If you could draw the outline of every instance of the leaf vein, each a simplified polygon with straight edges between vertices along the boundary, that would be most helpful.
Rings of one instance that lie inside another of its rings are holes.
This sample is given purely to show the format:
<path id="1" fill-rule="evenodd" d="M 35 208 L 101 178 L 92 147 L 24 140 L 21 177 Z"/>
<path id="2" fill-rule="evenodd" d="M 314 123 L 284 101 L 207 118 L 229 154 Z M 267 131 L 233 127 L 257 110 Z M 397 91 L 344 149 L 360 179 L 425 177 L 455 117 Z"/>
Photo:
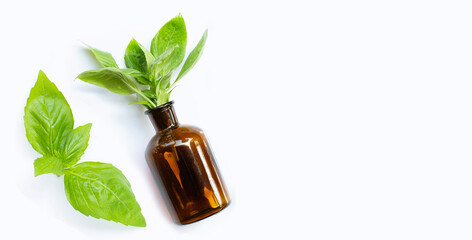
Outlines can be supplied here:
<path id="1" fill-rule="evenodd" d="M 125 207 L 128 211 L 130 210 L 125 202 L 122 201 L 116 194 L 113 190 L 109 188 L 99 180 L 97 179 L 89 178 L 73 172 L 72 171 L 68 172 L 71 174 L 87 180 L 92 181 L 98 182 L 101 186 L 113 194 L 118 201 L 125 206 Z"/>

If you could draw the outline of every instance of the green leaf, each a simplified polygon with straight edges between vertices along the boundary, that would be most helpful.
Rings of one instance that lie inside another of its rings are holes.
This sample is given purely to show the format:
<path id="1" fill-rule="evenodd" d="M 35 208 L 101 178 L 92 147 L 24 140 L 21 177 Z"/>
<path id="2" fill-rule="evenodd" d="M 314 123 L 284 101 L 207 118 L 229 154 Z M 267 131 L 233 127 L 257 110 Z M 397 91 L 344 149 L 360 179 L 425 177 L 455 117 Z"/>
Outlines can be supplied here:
<path id="1" fill-rule="evenodd" d="M 136 102 L 131 102 L 128 104 L 141 104 L 148 108 L 148 109 L 152 109 L 156 107 L 155 102 L 155 97 L 152 92 L 151 90 L 147 89 L 141 91 L 141 94 L 138 95 L 138 101 Z"/>
<path id="2" fill-rule="evenodd" d="M 159 106 L 168 102 L 169 102 L 169 93 L 168 93 L 164 90 L 163 89 L 159 89 L 158 91 L 157 100 L 157 106 Z"/>
<path id="3" fill-rule="evenodd" d="M 154 56 L 146 49 L 141 45 L 133 38 L 130 42 L 126 49 L 124 60 L 127 67 L 130 68 L 137 70 L 143 73 L 147 74 L 148 72 L 149 67 L 154 60 Z"/>
<path id="4" fill-rule="evenodd" d="M 144 95 L 148 98 L 152 99 L 156 97 L 155 96 L 154 94 L 151 90 L 147 89 L 144 89 L 146 90 L 142 90 L 143 95 Z"/>
<path id="5" fill-rule="evenodd" d="M 166 75 L 159 80 L 159 84 L 158 88 L 162 90 L 166 90 L 170 85 L 170 81 L 172 74 L 170 74 L 170 73 Z"/>
<path id="6" fill-rule="evenodd" d="M 191 52 L 187 58 L 179 74 L 174 83 L 178 81 L 179 80 L 190 71 L 199 59 L 203 52 L 203 49 L 207 38 L 208 32 L 206 29 L 201 39 L 197 45 Z"/>
<path id="7" fill-rule="evenodd" d="M 155 86 L 156 82 L 163 76 L 166 75 L 163 70 L 167 68 L 176 53 L 178 46 L 174 46 L 156 58 L 151 65 L 150 73 L 149 73 L 151 84 Z M 171 74 L 171 72 L 170 72 L 166 74 Z"/>
<path id="8" fill-rule="evenodd" d="M 63 174 L 63 168 L 74 164 L 80 159 L 88 145 L 89 135 L 91 124 L 89 124 L 73 129 L 74 122 L 72 112 L 66 100 L 62 94 L 57 88 L 46 76 L 44 72 L 40 71 L 35 85 L 32 89 L 25 108 L 25 114 L 24 118 L 27 138 L 35 150 L 44 156 L 34 161 L 35 171 L 35 176 L 47 173 L 53 173 L 59 176 Z"/>
<path id="9" fill-rule="evenodd" d="M 131 102 L 128 104 L 141 104 L 145 106 L 149 109 L 153 109 L 153 108 L 157 107 L 155 101 L 155 97 L 151 95 L 150 94 L 150 90 L 148 89 L 145 90 L 141 91 L 142 92 L 137 95 L 138 101 L 136 102 Z"/>
<path id="10" fill-rule="evenodd" d="M 150 85 L 150 83 L 151 83 L 146 74 L 144 74 L 141 72 L 137 70 L 128 68 L 124 68 L 126 69 L 121 69 L 119 70 L 126 74 L 130 76 L 135 78 L 140 84 L 145 85 Z"/>
<path id="11" fill-rule="evenodd" d="M 147 101 L 144 100 L 136 102 L 131 102 L 129 103 L 130 105 L 135 104 L 139 104 L 143 105 L 149 109 L 151 109 L 154 107 Z"/>
<path id="12" fill-rule="evenodd" d="M 178 46 L 176 50 L 176 54 L 172 56 L 172 58 L 169 63 L 164 70 L 164 75 L 170 71 L 178 67 L 184 59 L 187 41 L 187 35 L 185 23 L 183 18 L 181 14 L 179 14 L 164 25 L 158 32 L 153 39 L 151 43 L 151 53 L 156 57 L 162 55 L 163 53 L 176 46 Z"/>
<path id="13" fill-rule="evenodd" d="M 117 65 L 115 60 L 111 54 L 107 52 L 99 50 L 90 46 L 86 44 L 85 44 L 94 55 L 97 60 L 102 67 L 109 67 L 118 68 L 118 65 Z"/>
<path id="14" fill-rule="evenodd" d="M 35 177 L 43 174 L 52 173 L 58 176 L 58 177 L 64 174 L 63 171 L 64 167 L 60 159 L 57 158 L 52 156 L 43 156 L 45 157 L 38 158 L 34 161 L 34 165 Z"/>
<path id="15" fill-rule="evenodd" d="M 127 225 L 142 227 L 146 226 L 145 219 L 141 213 L 141 209 L 134 196 L 129 182 L 119 169 L 110 164 L 95 162 L 84 162 L 65 170 L 64 182 L 67 199 L 74 208 L 85 215 L 117 222 Z"/>
<path id="16" fill-rule="evenodd" d="M 73 117 L 69 105 L 62 94 L 53 83 L 49 81 L 44 73 L 40 71 L 35 85 L 32 89 L 25 108 L 25 127 L 28 140 L 36 150 L 45 156 L 34 161 L 35 176 L 50 173 L 60 176 L 64 174 L 66 196 L 74 208 L 87 215 L 123 223 L 122 224 L 145 227 L 146 223 L 129 183 L 121 171 L 109 164 L 94 162 L 88 162 L 75 165 L 82 155 L 87 147 L 90 135 L 91 123 L 73 129 Z"/>
<path id="17" fill-rule="evenodd" d="M 55 156 L 62 147 L 62 140 L 72 131 L 74 123 L 72 112 L 66 100 L 62 94 L 52 82 L 47 77 L 44 72 L 40 71 L 35 85 L 31 90 L 25 109 L 24 121 L 27 139 L 35 150 L 39 153 L 46 156 Z"/>
<path id="18" fill-rule="evenodd" d="M 133 78 L 124 73 L 120 69 L 110 68 L 104 68 L 100 69 L 86 71 L 80 74 L 77 78 L 83 81 L 102 87 L 106 88 L 112 92 L 124 95 L 126 95 L 140 92 L 136 82 Z"/>
<path id="19" fill-rule="evenodd" d="M 64 147 L 61 153 L 63 160 L 64 165 L 69 167 L 78 162 L 88 146 L 88 143 L 90 135 L 90 131 L 92 124 L 90 123 L 85 125 L 78 127 L 71 132 L 64 140 Z"/>

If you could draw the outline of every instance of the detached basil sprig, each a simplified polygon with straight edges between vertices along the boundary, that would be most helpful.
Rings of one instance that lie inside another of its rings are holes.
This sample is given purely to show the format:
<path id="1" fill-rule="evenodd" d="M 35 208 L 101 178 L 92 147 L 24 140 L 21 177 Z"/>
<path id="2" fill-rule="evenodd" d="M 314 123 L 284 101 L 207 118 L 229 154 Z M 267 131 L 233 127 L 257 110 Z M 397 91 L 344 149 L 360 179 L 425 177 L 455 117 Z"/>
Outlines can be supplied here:
<path id="1" fill-rule="evenodd" d="M 207 29 L 204 33 L 201 39 L 196 46 L 190 53 L 184 63 L 187 41 L 187 35 L 185 23 L 183 18 L 180 14 L 164 25 L 158 32 L 152 40 L 150 50 L 148 50 L 140 44 L 134 39 L 132 39 L 126 49 L 124 59 L 127 68 L 119 68 L 111 54 L 88 46 L 92 53 L 103 68 L 83 72 L 77 78 L 86 82 L 102 87 L 106 88 L 112 92 L 124 95 L 136 94 L 138 98 L 138 102 L 132 102 L 129 104 L 141 104 L 151 109 L 168 102 L 169 96 L 175 87 L 178 81 L 191 70 L 201 56 L 208 34 Z M 175 79 L 172 79 L 173 73 L 182 63 L 184 62 L 180 71 Z"/>
<path id="2" fill-rule="evenodd" d="M 74 129 L 74 120 L 71 109 L 63 95 L 41 70 L 35 85 L 31 90 L 25 109 L 24 121 L 27 139 L 35 150 L 43 156 L 34 161 L 35 176 L 50 173 L 60 176 L 64 175 L 65 192 L 68 200 L 73 207 L 85 215 L 113 221 L 132 226 L 145 227 L 146 223 L 133 193 L 129 182 L 120 170 L 110 164 L 98 162 L 84 162 L 77 164 L 88 145 L 91 123 L 78 127 Z M 122 86 L 114 88 L 118 92 L 127 92 L 134 88 L 135 84 L 127 84 L 124 80 Z M 107 64 L 113 65 L 114 60 L 100 58 Z M 117 76 L 123 75 L 120 71 Z"/>

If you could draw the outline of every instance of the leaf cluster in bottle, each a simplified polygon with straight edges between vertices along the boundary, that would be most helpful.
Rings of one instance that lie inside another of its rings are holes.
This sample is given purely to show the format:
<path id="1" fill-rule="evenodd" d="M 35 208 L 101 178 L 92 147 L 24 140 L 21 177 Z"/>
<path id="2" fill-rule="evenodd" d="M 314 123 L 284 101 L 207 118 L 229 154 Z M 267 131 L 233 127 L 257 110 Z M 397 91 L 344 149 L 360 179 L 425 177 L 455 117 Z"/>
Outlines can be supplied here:
<path id="1" fill-rule="evenodd" d="M 112 92 L 124 95 L 136 94 L 138 98 L 138 102 L 132 102 L 129 104 L 141 104 L 151 109 L 168 102 L 169 96 L 176 86 L 176 83 L 191 70 L 201 56 L 207 37 L 209 31 L 206 30 L 197 45 L 189 54 L 184 62 L 186 50 L 187 40 L 187 35 L 185 23 L 183 17 L 179 14 L 164 25 L 158 32 L 152 40 L 150 50 L 146 49 L 134 39 L 131 40 L 126 49 L 124 59 L 127 68 L 120 68 L 111 54 L 89 46 L 88 47 L 94 55 L 102 68 L 83 72 L 77 78 L 83 81 L 102 87 L 106 88 Z M 173 72 L 183 63 L 183 67 L 175 78 Z"/>

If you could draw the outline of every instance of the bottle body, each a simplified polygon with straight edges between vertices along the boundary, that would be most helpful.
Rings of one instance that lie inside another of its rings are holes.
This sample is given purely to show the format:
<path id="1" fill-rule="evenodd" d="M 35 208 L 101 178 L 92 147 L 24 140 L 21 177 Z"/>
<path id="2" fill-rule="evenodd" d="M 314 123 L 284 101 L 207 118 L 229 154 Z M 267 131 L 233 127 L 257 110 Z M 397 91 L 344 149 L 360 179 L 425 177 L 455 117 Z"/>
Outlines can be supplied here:
<path id="1" fill-rule="evenodd" d="M 228 205 L 230 201 L 228 193 L 221 176 L 212 153 L 208 142 L 202 130 L 196 127 L 183 125 L 178 124 L 171 101 L 170 106 L 172 109 L 171 113 L 164 113 L 164 118 L 161 113 L 149 113 L 152 121 L 156 117 L 165 122 L 159 126 L 154 123 L 157 133 L 151 140 L 146 151 L 146 158 L 149 166 L 155 177 L 160 180 L 161 187 L 163 194 L 167 194 L 168 206 L 172 206 L 178 222 L 182 224 L 186 224 L 194 222 L 209 216 L 220 211 Z"/>

